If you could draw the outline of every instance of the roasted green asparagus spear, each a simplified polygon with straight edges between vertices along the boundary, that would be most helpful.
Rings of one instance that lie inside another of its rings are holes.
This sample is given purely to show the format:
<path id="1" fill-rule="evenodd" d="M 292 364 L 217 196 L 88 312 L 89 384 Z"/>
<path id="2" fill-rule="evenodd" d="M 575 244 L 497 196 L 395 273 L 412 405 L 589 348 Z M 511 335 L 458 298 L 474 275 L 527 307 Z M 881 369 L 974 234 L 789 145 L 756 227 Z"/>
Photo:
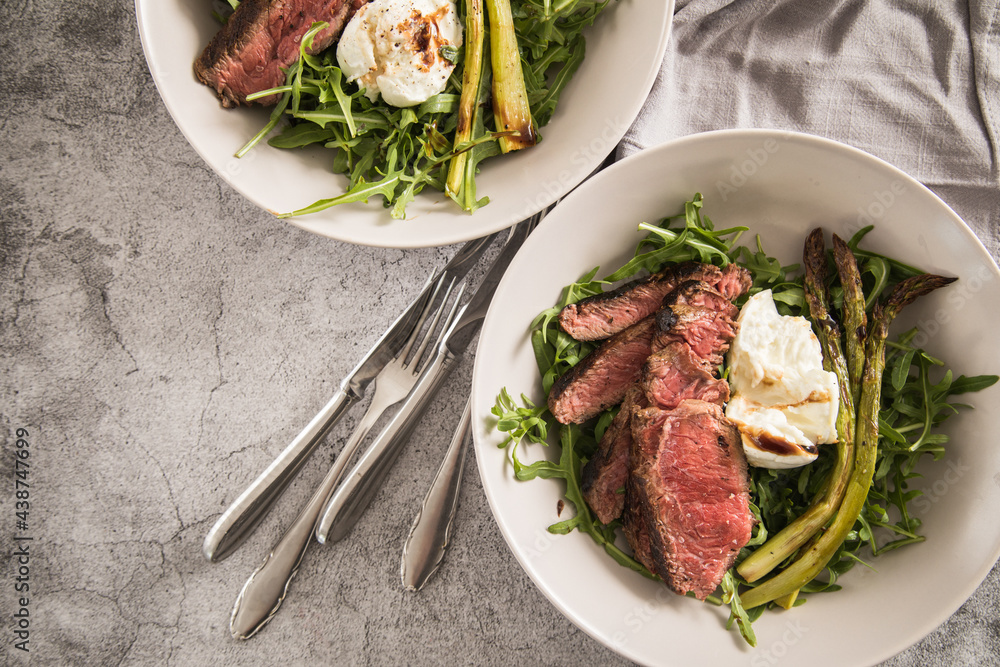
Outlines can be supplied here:
<path id="1" fill-rule="evenodd" d="M 536 132 L 530 109 L 521 66 L 521 58 L 513 23 L 510 0 L 486 0 L 490 29 L 490 47 L 493 72 L 493 105 L 497 132 L 511 133 L 503 136 L 499 140 L 501 151 L 505 153 L 534 145 L 537 141 Z"/>
<path id="2" fill-rule="evenodd" d="M 482 0 L 467 0 L 467 11 L 465 25 L 464 66 L 462 87 L 456 132 L 454 140 L 454 150 L 461 150 L 462 146 L 471 140 L 478 107 L 483 66 L 485 39 L 485 30 Z M 463 150 L 450 161 L 445 193 L 457 202 L 461 196 L 464 183 L 471 183 L 472 179 L 466 179 L 466 168 L 470 164 L 468 150 Z M 459 202 L 465 210 L 470 210 L 472 202 Z"/>
<path id="3" fill-rule="evenodd" d="M 848 244 L 835 234 L 832 239 L 834 256 L 841 284 L 844 291 L 843 308 L 843 318 L 846 339 L 847 365 L 850 376 L 850 388 L 855 404 L 859 399 L 861 380 L 865 366 L 866 329 L 867 323 L 861 277 L 855 258 Z"/>

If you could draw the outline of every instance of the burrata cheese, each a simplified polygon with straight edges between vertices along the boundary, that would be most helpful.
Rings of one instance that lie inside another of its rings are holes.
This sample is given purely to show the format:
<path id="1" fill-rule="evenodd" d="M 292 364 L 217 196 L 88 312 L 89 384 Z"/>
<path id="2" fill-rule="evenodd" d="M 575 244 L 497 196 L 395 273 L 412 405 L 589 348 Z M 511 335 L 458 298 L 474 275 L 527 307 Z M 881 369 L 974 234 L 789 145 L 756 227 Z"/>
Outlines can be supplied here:
<path id="1" fill-rule="evenodd" d="M 386 104 L 398 107 L 414 106 L 443 91 L 455 65 L 442 55 L 442 47 L 459 47 L 462 43 L 462 28 L 455 5 L 448 0 L 374 0 L 358 10 L 344 29 L 337 48 L 338 64 L 349 82 L 356 81 L 373 103 L 381 95 Z"/>
<path id="2" fill-rule="evenodd" d="M 824 370 L 821 346 L 808 321 L 802 317 L 784 316 L 778 313 L 770 290 L 765 290 L 750 298 L 741 310 L 738 319 L 739 329 L 727 355 L 731 398 L 726 408 L 726 415 L 740 430 L 748 462 L 752 465 L 771 468 L 792 468 L 811 462 L 818 456 L 817 444 L 837 442 L 836 421 L 839 408 L 838 382 L 835 373 Z"/>

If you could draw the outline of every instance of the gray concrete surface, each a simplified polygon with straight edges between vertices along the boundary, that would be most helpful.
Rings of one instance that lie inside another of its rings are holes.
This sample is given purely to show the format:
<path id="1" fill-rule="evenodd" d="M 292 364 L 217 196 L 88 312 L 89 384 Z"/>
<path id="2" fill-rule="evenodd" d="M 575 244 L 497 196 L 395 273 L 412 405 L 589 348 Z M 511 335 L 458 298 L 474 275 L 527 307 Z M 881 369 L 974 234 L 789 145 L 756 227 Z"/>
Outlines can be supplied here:
<path id="1" fill-rule="evenodd" d="M 2 664 L 70 665 L 477 664 L 624 664 L 623 660 L 572 625 L 535 588 L 506 548 L 474 472 L 466 477 L 452 550 L 436 580 L 419 595 L 405 594 L 398 582 L 399 547 L 464 399 L 472 365 L 467 359 L 446 386 L 363 523 L 333 557 L 308 557 L 280 616 L 254 641 L 240 644 L 228 637 L 228 611 L 243 581 L 317 482 L 333 455 L 329 447 L 314 459 L 247 545 L 222 564 L 210 565 L 199 553 L 206 530 L 231 499 L 309 419 L 433 269 L 452 255 L 455 247 L 403 251 L 356 247 L 313 236 L 256 209 L 211 172 L 181 136 L 159 99 L 142 56 L 132 4 L 127 1 L 5 2 L 1 8 L 0 116 L 0 407 L 4 465 L 0 528 L 0 645 Z M 888 664 L 998 664 L 1000 571 L 996 570 L 949 622 Z M 17 559 L 14 535 L 31 534 L 30 654 L 15 649 Z M 13 462 L 17 429 L 27 429 L 30 444 L 31 522 L 27 534 L 14 528 Z M 354 410 L 332 435 L 343 439 L 359 415 Z"/>

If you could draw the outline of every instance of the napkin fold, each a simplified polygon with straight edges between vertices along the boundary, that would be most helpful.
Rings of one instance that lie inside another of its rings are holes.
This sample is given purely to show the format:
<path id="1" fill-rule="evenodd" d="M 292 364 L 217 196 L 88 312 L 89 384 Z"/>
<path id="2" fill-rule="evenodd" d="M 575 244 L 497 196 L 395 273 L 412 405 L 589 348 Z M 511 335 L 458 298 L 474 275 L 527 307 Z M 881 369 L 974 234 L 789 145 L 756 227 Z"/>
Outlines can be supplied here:
<path id="1" fill-rule="evenodd" d="M 617 150 L 619 158 L 674 138 L 708 130 L 757 127 L 801 131 L 841 141 L 886 160 L 931 188 L 971 225 L 995 258 L 1000 257 L 1000 159 L 998 155 L 998 116 L 1000 112 L 1000 0 L 941 2 L 934 0 L 839 0 L 827 3 L 810 0 L 680 0 L 676 5 L 670 45 L 648 100 Z"/>

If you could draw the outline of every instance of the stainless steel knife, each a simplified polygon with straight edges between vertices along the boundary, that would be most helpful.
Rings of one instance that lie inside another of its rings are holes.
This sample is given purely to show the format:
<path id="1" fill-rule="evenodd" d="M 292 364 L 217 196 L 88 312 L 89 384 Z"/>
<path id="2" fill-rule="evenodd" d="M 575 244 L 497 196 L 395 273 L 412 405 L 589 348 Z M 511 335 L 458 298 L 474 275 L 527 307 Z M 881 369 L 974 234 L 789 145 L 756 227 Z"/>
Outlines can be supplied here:
<path id="1" fill-rule="evenodd" d="M 381 370 L 399 351 L 416 321 L 424 302 L 428 299 L 438 276 L 447 274 L 446 280 L 463 278 L 495 239 L 509 234 L 506 229 L 491 235 L 466 243 L 441 271 L 429 281 L 420 294 L 386 331 L 380 339 L 350 373 L 343 379 L 337 392 L 303 430 L 223 513 L 207 534 L 203 546 L 203 553 L 209 561 L 217 562 L 231 554 L 248 536 L 274 503 L 329 431 L 353 404 L 362 399 L 368 386 Z"/>
<path id="2" fill-rule="evenodd" d="M 431 578 L 441 565 L 450 541 L 453 522 L 456 514 L 468 445 L 467 441 L 471 440 L 471 396 L 468 401 L 438 470 L 413 522 L 401 554 L 400 575 L 404 588 L 409 591 L 418 591 Z"/>

